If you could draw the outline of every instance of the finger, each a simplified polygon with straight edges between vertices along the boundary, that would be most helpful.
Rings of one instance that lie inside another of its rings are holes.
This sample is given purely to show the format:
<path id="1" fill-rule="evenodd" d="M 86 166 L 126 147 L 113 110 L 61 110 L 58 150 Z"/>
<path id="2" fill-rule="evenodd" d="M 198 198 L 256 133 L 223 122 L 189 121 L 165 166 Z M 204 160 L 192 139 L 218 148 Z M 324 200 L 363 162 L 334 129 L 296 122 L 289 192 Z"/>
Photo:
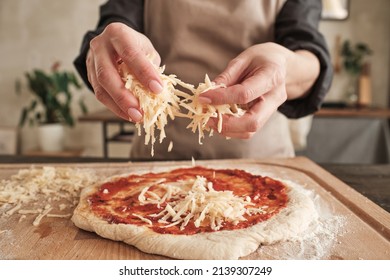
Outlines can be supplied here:
<path id="1" fill-rule="evenodd" d="M 89 81 L 91 84 L 94 90 L 96 99 L 106 106 L 109 109 L 118 116 L 128 121 L 130 119 L 129 118 L 128 114 L 122 111 L 115 102 L 105 90 L 97 81 L 96 75 L 94 71 L 89 71 L 88 74 Z"/>
<path id="2" fill-rule="evenodd" d="M 262 128 L 266 122 L 277 109 L 286 99 L 286 95 L 285 88 L 282 86 L 265 94 L 261 98 L 257 100 L 251 108 L 241 117 L 237 117 L 226 115 L 223 116 L 221 134 L 225 136 L 230 137 L 241 138 L 246 139 L 251 136 Z M 209 120 L 208 126 L 212 128 L 217 131 L 218 124 L 218 120 L 215 118 Z"/>
<path id="3" fill-rule="evenodd" d="M 243 58 L 237 57 L 229 62 L 229 63 L 225 70 L 214 79 L 215 84 L 223 84 L 227 86 L 231 86 L 240 82 L 242 77 L 242 75 L 248 67 L 249 65 L 249 60 Z"/>
<path id="4" fill-rule="evenodd" d="M 284 83 L 282 74 L 278 67 L 270 65 L 266 67 L 258 68 L 247 75 L 248 77 L 240 83 L 229 86 L 226 88 L 221 88 L 208 91 L 200 95 L 201 97 L 201 102 L 206 99 L 206 103 L 217 105 L 222 104 L 246 104 L 252 101 L 271 90 L 277 86 Z"/>
<path id="5" fill-rule="evenodd" d="M 227 138 L 246 139 L 247 139 L 251 138 L 254 134 L 254 132 L 240 131 L 241 132 L 229 131 L 229 130 L 225 128 L 225 130 L 223 127 L 222 131 L 219 134 Z M 218 133 L 218 119 L 214 118 L 216 119 L 210 119 L 207 125 L 210 128 L 214 131 Z M 226 119 L 223 120 L 226 121 Z"/>
<path id="6" fill-rule="evenodd" d="M 95 58 L 97 57 L 100 59 L 94 59 L 95 67 L 95 71 L 97 82 L 99 86 L 103 87 L 105 91 L 116 104 L 120 109 L 121 111 L 126 113 L 133 120 L 137 122 L 142 120 L 142 115 L 137 108 L 139 107 L 139 103 L 136 97 L 127 89 L 125 87 L 124 83 L 120 77 L 115 65 L 115 61 L 112 57 L 112 52 L 108 51 L 107 48 L 103 48 L 99 47 L 92 50 Z M 107 100 L 106 94 L 102 93 L 104 94 L 99 97 L 105 101 Z"/>
<path id="7" fill-rule="evenodd" d="M 260 103 L 264 101 L 259 101 L 249 110 L 241 117 L 237 117 L 226 115 L 223 116 L 221 129 L 222 130 L 218 131 L 218 126 L 219 120 L 216 118 L 210 119 L 207 125 L 214 130 L 225 136 L 231 135 L 233 133 L 246 133 L 250 132 L 252 133 L 257 131 L 262 127 L 261 119 L 258 115 L 257 109 Z"/>
<path id="8" fill-rule="evenodd" d="M 159 55 L 154 49 L 153 46 L 150 51 L 147 51 L 147 53 L 151 53 L 151 56 L 149 58 L 150 60 L 154 66 L 159 67 L 161 63 L 161 59 Z"/>
<path id="9" fill-rule="evenodd" d="M 228 104 L 246 104 L 252 101 L 261 95 L 261 92 L 256 90 L 251 87 L 245 87 L 244 84 L 238 84 L 225 88 L 220 88 L 208 91 L 200 95 L 199 100 L 202 103 L 217 105 Z"/>
<path id="10" fill-rule="evenodd" d="M 110 96 L 100 84 L 98 83 L 95 70 L 95 65 L 94 56 L 93 56 L 91 51 L 89 51 L 87 58 L 87 63 L 86 61 L 88 79 L 94 91 L 95 95 L 96 98 L 114 113 L 118 116 L 126 120 L 130 120 L 127 113 L 122 111 Z"/>
<path id="11" fill-rule="evenodd" d="M 207 91 L 199 96 L 200 103 L 207 104 L 230 104 L 228 103 L 223 103 L 227 101 L 227 96 L 231 95 L 232 90 L 235 90 L 230 88 L 231 86 L 239 84 L 242 74 L 248 66 L 248 61 L 237 57 L 230 62 L 225 70 L 215 78 L 213 82 L 217 84 L 222 84 L 228 87 L 227 89 L 225 88 Z"/>
<path id="12" fill-rule="evenodd" d="M 120 57 L 129 68 L 135 76 L 144 86 L 150 90 L 155 93 L 160 93 L 163 89 L 162 82 L 159 74 L 153 65 L 148 58 L 147 58 L 143 49 L 136 46 L 130 37 L 126 33 L 126 36 L 122 36 L 120 40 L 114 38 L 112 41 L 113 47 Z M 148 54 L 157 53 L 153 48 L 152 52 L 150 47 L 146 47 Z M 156 59 L 159 61 L 159 58 Z"/>

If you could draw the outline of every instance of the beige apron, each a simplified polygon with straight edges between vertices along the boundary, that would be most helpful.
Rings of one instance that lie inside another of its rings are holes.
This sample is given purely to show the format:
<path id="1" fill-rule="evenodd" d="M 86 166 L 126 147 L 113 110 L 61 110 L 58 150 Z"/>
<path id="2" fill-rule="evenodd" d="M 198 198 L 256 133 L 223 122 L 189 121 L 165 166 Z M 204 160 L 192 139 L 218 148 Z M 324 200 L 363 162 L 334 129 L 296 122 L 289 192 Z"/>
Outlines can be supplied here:
<path id="1" fill-rule="evenodd" d="M 145 0 L 145 33 L 161 56 L 162 60 L 162 65 L 166 65 L 166 73 L 174 73 L 183 81 L 196 85 L 203 81 L 206 72 L 212 79 L 224 70 L 230 60 L 252 45 L 273 40 L 273 24 L 277 14 L 285 1 L 266 0 Z M 264 127 L 249 140 L 232 139 L 228 140 L 216 134 L 212 137 L 206 136 L 202 145 L 198 145 L 198 136 L 185 128 L 190 121 L 187 119 L 177 118 L 166 127 L 167 138 L 162 144 L 156 143 L 154 159 L 198 159 L 243 158 L 288 157 L 294 155 L 293 146 L 291 142 L 287 118 L 277 112 L 270 119 Z M 145 146 L 143 137 L 135 137 L 131 153 L 132 158 L 150 158 L 150 146 Z M 173 150 L 168 154 L 167 149 L 169 141 L 173 141 Z"/>

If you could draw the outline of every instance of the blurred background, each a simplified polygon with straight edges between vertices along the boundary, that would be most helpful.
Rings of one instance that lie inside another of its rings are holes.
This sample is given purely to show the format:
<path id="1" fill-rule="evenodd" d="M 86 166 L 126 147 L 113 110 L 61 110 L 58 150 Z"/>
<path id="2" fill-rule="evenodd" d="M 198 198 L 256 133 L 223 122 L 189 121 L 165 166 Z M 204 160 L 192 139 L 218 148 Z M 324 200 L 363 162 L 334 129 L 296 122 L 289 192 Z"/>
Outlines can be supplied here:
<path id="1" fill-rule="evenodd" d="M 79 1 L 75 0 L 60 1 L 38 0 L 0 0 L 0 155 L 14 156 L 46 156 L 114 158 L 121 157 L 125 158 L 129 156 L 132 126 L 121 122 L 104 110 L 105 107 L 96 101 L 92 93 L 83 85 L 73 66 L 73 60 L 77 56 L 83 35 L 87 30 L 94 29 L 98 19 L 99 6 L 106 1 L 100 0 Z M 297 154 L 306 156 L 318 162 L 361 163 L 388 163 L 390 156 L 389 124 L 390 68 L 390 1 L 386 0 L 367 1 L 363 0 L 323 0 L 323 18 L 320 24 L 320 29 L 326 38 L 328 43 L 335 69 L 335 74 L 332 87 L 326 98 L 323 111 L 311 117 L 291 122 L 291 132 L 294 138 Z M 58 89 L 66 92 L 57 100 L 52 101 L 46 106 L 59 107 L 62 111 L 61 122 L 66 124 L 63 131 L 39 132 L 39 121 L 47 108 L 40 108 L 34 101 L 35 97 L 45 91 L 44 84 L 50 79 L 54 80 Z M 63 135 L 61 149 L 39 141 L 41 133 L 50 133 L 42 138 L 55 138 Z"/>

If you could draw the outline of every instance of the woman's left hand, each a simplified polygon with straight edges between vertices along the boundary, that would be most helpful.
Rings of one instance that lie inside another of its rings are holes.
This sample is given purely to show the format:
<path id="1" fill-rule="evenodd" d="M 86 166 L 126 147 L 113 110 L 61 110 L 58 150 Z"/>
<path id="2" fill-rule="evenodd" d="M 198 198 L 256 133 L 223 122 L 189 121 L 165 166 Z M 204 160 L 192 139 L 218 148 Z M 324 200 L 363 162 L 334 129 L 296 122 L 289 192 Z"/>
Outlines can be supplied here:
<path id="1" fill-rule="evenodd" d="M 287 76 L 287 72 L 291 67 L 291 63 L 299 63 L 300 58 L 296 57 L 300 55 L 287 49 L 280 45 L 273 43 L 265 43 L 252 46 L 243 52 L 230 62 L 227 67 L 214 81 L 216 84 L 225 84 L 227 88 L 220 88 L 208 91 L 202 94 L 199 100 L 203 103 L 216 105 L 223 104 L 239 104 L 248 109 L 242 117 L 236 117 L 225 115 L 223 117 L 223 124 L 221 134 L 227 137 L 246 139 L 251 138 L 256 132 L 260 130 L 271 116 L 288 98 L 286 86 Z M 313 64 L 309 59 L 317 58 L 310 53 L 310 57 L 305 53 L 303 57 L 303 62 Z M 207 125 L 217 131 L 217 119 L 211 119 Z M 305 91 L 300 94 L 302 97 Z M 295 76 L 300 73 L 294 73 Z"/>

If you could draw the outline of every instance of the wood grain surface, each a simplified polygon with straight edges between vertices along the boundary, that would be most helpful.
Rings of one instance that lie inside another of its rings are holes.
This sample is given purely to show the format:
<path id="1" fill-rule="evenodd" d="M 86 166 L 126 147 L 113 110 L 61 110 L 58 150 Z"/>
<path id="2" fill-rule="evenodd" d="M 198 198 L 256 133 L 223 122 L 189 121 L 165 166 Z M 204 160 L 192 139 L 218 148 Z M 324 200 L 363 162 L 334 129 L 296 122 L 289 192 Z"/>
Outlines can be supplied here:
<path id="1" fill-rule="evenodd" d="M 281 179 L 293 181 L 311 192 L 318 206 L 319 214 L 328 219 L 328 227 L 316 235 L 316 232 L 311 233 L 311 237 L 291 242 L 281 242 L 277 244 L 265 246 L 260 246 L 258 250 L 243 259 L 390 259 L 390 214 L 308 159 L 303 157 L 289 159 L 255 160 L 234 160 L 200 161 L 196 164 L 216 168 L 240 168 Z M 32 226 L 35 215 L 28 215 L 26 219 L 19 222 L 20 215 L 15 214 L 9 217 L 1 216 L 0 221 L 0 259 L 157 259 L 167 259 L 162 256 L 143 253 L 137 249 L 124 243 L 108 240 L 100 237 L 94 233 L 83 231 L 74 226 L 69 218 L 51 218 L 45 217 L 38 226 Z M 93 168 L 98 174 L 106 177 L 114 175 L 132 172 L 157 172 L 164 169 L 186 166 L 191 166 L 191 162 L 150 162 L 132 163 L 64 164 L 57 164 L 51 166 L 66 166 L 82 168 Z M 16 164 L 8 165 L 2 164 L 0 168 L 0 179 L 6 179 L 19 170 L 30 167 L 30 165 Z M 338 227 L 332 227 L 332 221 L 342 221 Z M 68 209 L 70 215 L 74 209 Z"/>

